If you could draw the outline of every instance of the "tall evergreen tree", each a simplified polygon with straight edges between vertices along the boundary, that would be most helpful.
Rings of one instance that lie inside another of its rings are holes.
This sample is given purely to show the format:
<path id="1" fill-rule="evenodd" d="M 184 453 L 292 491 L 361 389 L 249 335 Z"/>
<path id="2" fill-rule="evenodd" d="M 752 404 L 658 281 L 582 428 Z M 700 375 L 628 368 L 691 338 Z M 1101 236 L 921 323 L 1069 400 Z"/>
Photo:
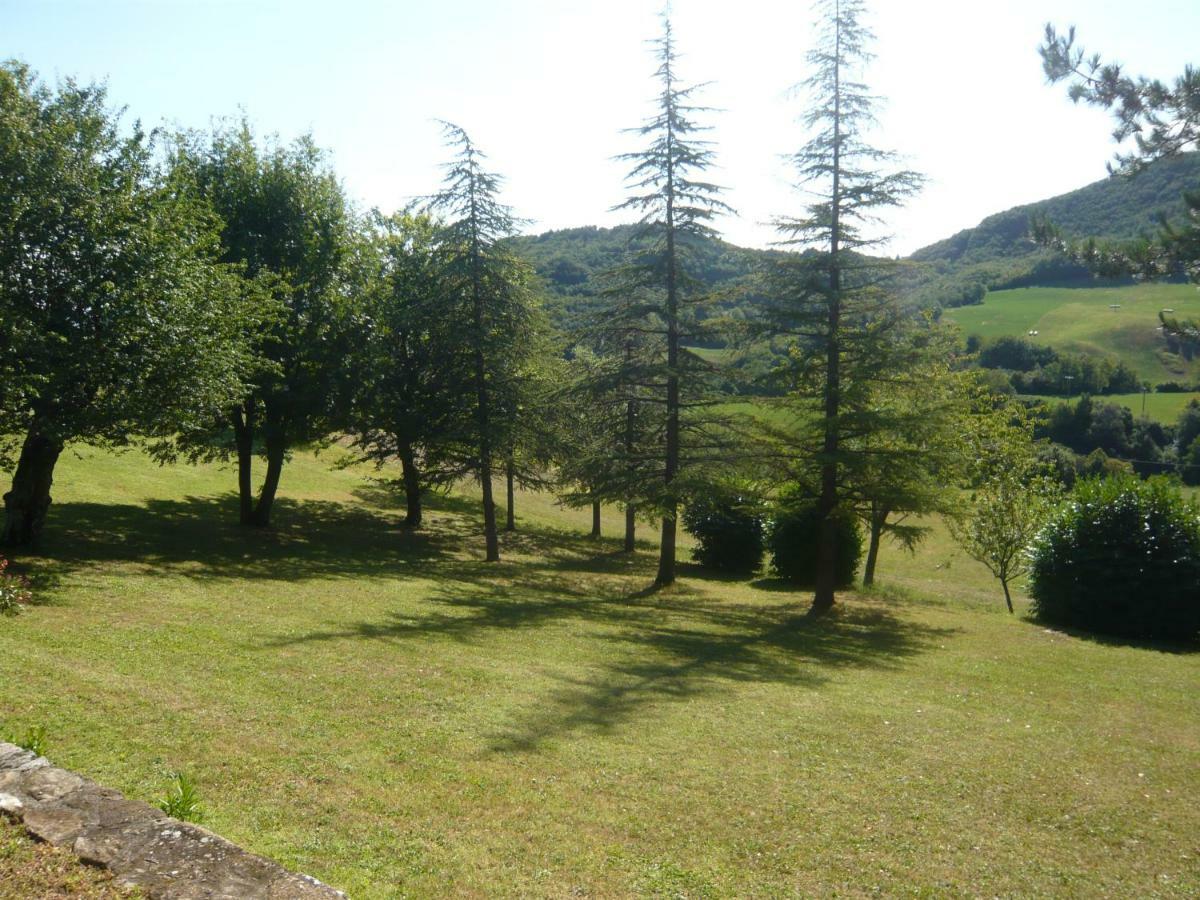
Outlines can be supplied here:
<path id="1" fill-rule="evenodd" d="M 487 561 L 498 561 L 500 557 L 492 479 L 496 468 L 496 455 L 509 449 L 518 404 L 503 402 L 517 393 L 517 382 L 535 342 L 537 311 L 531 291 L 532 270 L 514 254 L 505 240 L 515 234 L 517 222 L 511 209 L 498 200 L 501 177 L 484 169 L 484 156 L 462 128 L 445 122 L 448 143 L 456 155 L 446 166 L 442 190 L 427 199 L 428 210 L 445 218 L 440 237 L 441 266 L 446 290 L 446 314 L 464 323 L 464 339 L 469 350 L 471 378 L 474 396 L 474 425 L 469 449 L 461 457 L 464 468 L 481 483 Z"/>
<path id="2" fill-rule="evenodd" d="M 632 132 L 648 140 L 645 148 L 619 157 L 633 164 L 628 179 L 634 193 L 616 208 L 639 212 L 640 220 L 621 288 L 629 300 L 611 313 L 610 328 L 643 335 L 658 344 L 649 354 L 656 364 L 645 368 L 643 384 L 658 393 L 654 401 L 663 407 L 663 431 L 661 485 L 649 501 L 662 512 L 660 555 L 655 584 L 668 585 L 675 580 L 677 519 L 681 493 L 680 479 L 685 462 L 684 434 L 689 376 L 695 372 L 699 361 L 683 349 L 690 330 L 686 306 L 702 294 L 702 284 L 688 270 L 689 254 L 700 240 L 717 236 L 710 223 L 716 215 L 732 210 L 720 199 L 721 187 L 698 177 L 714 163 L 712 144 L 697 136 L 706 129 L 693 118 L 706 109 L 693 103 L 693 96 L 702 85 L 684 86 L 678 72 L 678 56 L 669 15 L 664 14 L 662 35 L 651 42 L 658 65 L 655 75 L 659 88 L 656 113 Z M 692 423 L 691 433 L 702 431 L 700 424 Z"/>
<path id="3" fill-rule="evenodd" d="M 884 171 L 894 163 L 892 155 L 867 143 L 875 101 L 858 73 L 871 58 L 868 45 L 873 36 L 861 21 L 865 9 L 862 0 L 824 0 L 820 7 L 817 44 L 807 55 L 813 74 L 798 87 L 808 90 L 811 106 L 801 120 L 812 135 L 790 158 L 799 186 L 816 198 L 800 216 L 776 219 L 781 245 L 808 252 L 793 254 L 774 271 L 775 299 L 764 312 L 767 332 L 794 340 L 791 362 L 796 396 L 815 405 L 815 460 L 818 470 L 817 503 L 821 521 L 816 588 L 811 611 L 819 614 L 834 605 L 836 547 L 835 515 L 842 487 L 860 459 L 846 440 L 881 428 L 880 411 L 870 406 L 871 382 L 885 379 L 899 361 L 892 335 L 906 316 L 885 288 L 891 266 L 863 255 L 883 238 L 866 233 L 881 209 L 900 205 L 919 188 L 921 178 L 911 171 Z"/>

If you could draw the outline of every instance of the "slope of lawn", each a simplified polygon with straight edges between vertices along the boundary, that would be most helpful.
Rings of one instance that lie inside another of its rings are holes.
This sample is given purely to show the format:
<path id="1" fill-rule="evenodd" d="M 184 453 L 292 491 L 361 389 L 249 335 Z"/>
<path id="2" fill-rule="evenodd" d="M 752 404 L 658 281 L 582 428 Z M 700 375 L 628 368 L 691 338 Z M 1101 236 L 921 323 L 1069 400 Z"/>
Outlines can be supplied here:
<path id="1" fill-rule="evenodd" d="M 357 469 L 331 470 L 334 455 L 298 454 L 285 470 L 276 530 L 248 534 L 234 525 L 230 469 L 156 467 L 137 454 L 82 452 L 61 465 L 43 559 L 23 558 L 48 603 L 0 623 L 0 733 L 45 724 L 51 759 L 144 800 L 164 795 L 171 771 L 190 772 L 201 788 L 209 828 L 359 896 L 614 896 L 731 897 L 792 895 L 1195 896 L 1200 890 L 1196 772 L 1200 770 L 1200 655 L 1110 644 L 1057 633 L 1005 613 L 989 575 L 954 551 L 940 530 L 915 558 L 886 550 L 879 577 L 905 589 L 844 598 L 838 615 L 814 623 L 801 617 L 808 599 L 769 579 L 729 582 L 688 567 L 676 589 L 647 595 L 654 557 L 648 546 L 633 559 L 582 537 L 588 513 L 560 510 L 545 496 L 519 495 L 521 532 L 503 538 L 504 563 L 483 564 L 473 497 L 437 499 L 426 534 L 401 531 L 398 499 Z"/>
<path id="2" fill-rule="evenodd" d="M 1158 312 L 1164 308 L 1175 309 L 1174 315 L 1186 319 L 1200 319 L 1200 292 L 1195 285 L 1146 284 L 1113 288 L 1026 288 L 989 293 L 981 305 L 948 310 L 945 317 L 957 323 L 964 335 L 976 334 L 986 339 L 1008 336 L 1024 337 L 1059 350 L 1113 356 L 1124 360 L 1151 384 L 1173 380 L 1200 381 L 1200 360 L 1187 361 L 1166 351 L 1166 344 L 1159 332 Z"/>
<path id="3" fill-rule="evenodd" d="M 1177 422 L 1184 408 L 1194 400 L 1200 400 L 1200 393 L 1150 393 L 1144 394 L 1119 394 L 1098 396 L 1094 398 L 1097 403 L 1109 403 L 1127 407 L 1137 419 L 1143 416 L 1151 420 L 1170 425 Z M 1030 395 L 1029 399 L 1038 399 L 1049 405 L 1074 404 L 1078 402 L 1078 397 L 1068 398 L 1053 396 L 1036 396 Z"/>

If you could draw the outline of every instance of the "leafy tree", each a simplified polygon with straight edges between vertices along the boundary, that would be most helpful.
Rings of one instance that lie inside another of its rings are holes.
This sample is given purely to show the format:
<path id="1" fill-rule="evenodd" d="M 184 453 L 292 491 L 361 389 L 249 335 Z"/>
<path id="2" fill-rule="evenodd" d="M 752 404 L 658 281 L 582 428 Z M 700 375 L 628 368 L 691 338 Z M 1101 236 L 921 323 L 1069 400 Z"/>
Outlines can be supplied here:
<path id="1" fill-rule="evenodd" d="M 848 443 L 848 437 L 887 429 L 879 411 L 871 408 L 873 386 L 897 373 L 907 352 L 891 336 L 909 318 L 885 287 L 894 266 L 862 254 L 883 238 L 868 236 L 864 229 L 875 221 L 879 210 L 899 205 L 919 188 L 921 178 L 911 171 L 885 171 L 893 156 L 868 144 L 865 136 L 872 123 L 873 98 L 855 73 L 871 58 L 867 48 L 872 35 L 860 21 L 864 11 L 862 0 L 827 0 L 821 5 L 818 44 L 807 56 L 813 73 L 802 85 L 811 95 L 811 106 L 803 119 L 813 136 L 790 157 L 800 186 L 817 199 L 799 216 L 776 219 L 782 245 L 807 252 L 791 255 L 774 269 L 775 298 L 763 318 L 768 333 L 792 339 L 791 370 L 796 400 L 813 408 L 818 481 L 819 559 L 812 613 L 823 613 L 834 604 L 837 545 L 834 518 L 844 488 L 861 458 Z"/>
<path id="2" fill-rule="evenodd" d="M 65 81 L 53 92 L 20 63 L 0 64 L 0 191 L 5 210 L 0 227 L 0 458 L 8 464 L 17 441 L 20 447 L 11 489 L 5 496 L 5 520 L 0 543 L 23 546 L 36 542 L 44 526 L 56 462 L 68 441 L 107 446 L 127 444 L 138 433 L 166 437 L 206 419 L 241 392 L 248 354 L 241 336 L 246 310 L 238 301 L 238 283 L 218 260 L 217 225 L 204 205 L 192 199 L 177 180 L 155 165 L 152 143 L 139 128 L 127 129 L 106 105 L 105 89 Z"/>
<path id="3" fill-rule="evenodd" d="M 662 513 L 660 555 L 655 584 L 663 586 L 675 580 L 677 517 L 682 493 L 681 478 L 698 440 L 685 449 L 685 435 L 703 436 L 706 426 L 697 420 L 687 421 L 685 413 L 703 402 L 695 396 L 698 361 L 682 348 L 689 335 L 686 305 L 694 301 L 704 288 L 688 263 L 705 239 L 716 236 L 709 222 L 730 208 L 719 199 L 721 188 L 699 178 L 715 159 L 710 144 L 696 136 L 703 129 L 693 117 L 704 110 L 691 101 L 699 86 L 683 86 L 678 73 L 678 58 L 670 18 L 664 14 L 662 35 L 651 42 L 659 65 L 654 75 L 660 86 L 655 113 L 633 132 L 648 140 L 645 148 L 619 157 L 633 164 L 628 178 L 634 193 L 616 208 L 634 210 L 640 215 L 632 261 L 621 270 L 627 302 L 611 313 L 613 327 L 641 334 L 654 344 L 639 362 L 641 383 L 658 395 L 651 401 L 663 407 L 663 437 L 659 488 L 646 496 L 647 502 Z"/>
<path id="4" fill-rule="evenodd" d="M 210 135 L 194 133 L 177 136 L 176 165 L 220 218 L 222 254 L 226 262 L 239 266 L 247 283 L 246 293 L 269 297 L 278 312 L 269 322 L 252 326 L 245 334 L 253 341 L 257 360 L 252 387 L 219 418 L 184 435 L 191 458 L 226 457 L 232 450 L 237 456 L 241 523 L 267 527 L 288 448 L 326 436 L 336 422 L 342 360 L 348 350 L 351 299 L 343 289 L 343 267 L 349 243 L 350 216 L 341 186 L 311 138 L 303 137 L 286 146 L 274 142 L 259 146 L 245 121 L 237 128 L 219 128 Z M 253 492 L 252 465 L 256 451 L 265 456 L 267 467 L 257 502 Z"/>
<path id="5" fill-rule="evenodd" d="M 406 527 L 420 528 L 423 516 L 422 493 L 427 486 L 444 483 L 458 474 L 446 456 L 446 446 L 468 430 L 473 411 L 468 399 L 473 389 L 468 348 L 462 338 L 462 323 L 447 313 L 446 290 L 442 275 L 437 223 L 425 216 L 402 213 L 391 216 L 372 215 L 364 225 L 356 250 L 354 283 L 362 296 L 362 325 L 354 352 L 346 360 L 358 383 L 347 422 L 357 447 L 378 465 L 399 459 L 407 508 Z"/>
<path id="6" fill-rule="evenodd" d="M 1009 612 L 1014 612 L 1009 586 L 1028 571 L 1027 549 L 1052 508 L 1059 488 L 1044 469 L 1034 442 L 1032 424 L 1023 408 L 992 398 L 980 398 L 985 405 L 978 408 L 975 427 L 963 433 L 964 447 L 971 462 L 969 472 L 973 486 L 971 503 L 961 516 L 946 518 L 951 534 L 968 555 L 985 565 L 1001 583 Z"/>
<path id="7" fill-rule="evenodd" d="M 1111 110 L 1117 125 L 1112 136 L 1118 143 L 1133 137 L 1134 151 L 1117 154 L 1114 171 L 1126 175 L 1138 173 L 1151 162 L 1200 149 L 1200 72 L 1189 64 L 1170 86 L 1159 80 L 1127 75 L 1119 63 L 1105 63 L 1098 54 L 1090 54 L 1075 44 L 1075 30 L 1072 26 L 1064 36 L 1048 23 L 1044 43 L 1040 49 L 1045 74 L 1051 83 L 1070 81 L 1069 94 L 1074 103 L 1082 101 Z M 1157 279 L 1185 271 L 1192 280 L 1200 283 L 1200 190 L 1184 193 L 1185 214 L 1182 222 L 1172 223 L 1162 218 L 1159 237 L 1109 245 L 1090 240 L 1081 244 L 1067 241 L 1050 225 L 1042 222 L 1037 230 L 1037 238 L 1068 253 L 1102 275 L 1131 274 Z"/>
<path id="8" fill-rule="evenodd" d="M 501 177 L 483 169 L 484 156 L 463 130 L 454 124 L 444 123 L 449 144 L 456 154 L 447 165 L 442 190 L 427 199 L 427 210 L 446 217 L 439 236 L 441 267 L 447 290 L 446 314 L 464 323 L 463 341 L 469 355 L 472 390 L 474 395 L 473 428 L 454 452 L 462 471 L 474 475 L 481 484 L 487 561 L 500 560 L 492 480 L 498 455 L 510 448 L 517 411 L 516 404 L 505 400 L 517 396 L 517 381 L 525 370 L 526 356 L 532 352 L 538 321 L 530 286 L 533 273 L 505 242 L 515 233 L 516 221 L 511 209 L 498 200 Z"/>

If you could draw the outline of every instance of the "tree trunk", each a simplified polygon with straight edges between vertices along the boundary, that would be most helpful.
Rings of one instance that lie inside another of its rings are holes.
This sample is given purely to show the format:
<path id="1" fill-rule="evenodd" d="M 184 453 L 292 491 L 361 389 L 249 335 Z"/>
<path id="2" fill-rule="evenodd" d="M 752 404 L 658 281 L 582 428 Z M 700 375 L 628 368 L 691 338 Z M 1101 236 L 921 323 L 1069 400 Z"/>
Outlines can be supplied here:
<path id="1" fill-rule="evenodd" d="M 627 504 L 625 510 L 625 521 L 624 550 L 627 552 L 634 552 L 636 548 L 635 546 L 636 530 L 636 514 L 635 507 L 631 504 Z"/>
<path id="2" fill-rule="evenodd" d="M 870 519 L 870 526 L 869 545 L 862 582 L 864 587 L 871 586 L 874 582 L 874 577 L 882 532 L 889 513 L 887 509 L 878 509 L 873 504 Z"/>
<path id="3" fill-rule="evenodd" d="M 833 133 L 831 177 L 828 319 L 825 368 L 823 460 L 821 466 L 821 488 L 818 502 L 819 522 L 818 552 L 815 593 L 809 614 L 820 615 L 831 609 L 835 601 L 837 547 L 836 530 L 833 515 L 838 503 L 837 489 L 838 473 L 837 455 L 840 449 L 840 347 L 841 279 L 840 264 L 841 94 L 840 81 L 841 37 L 840 26 L 836 36 L 836 49 Z"/>
<path id="4" fill-rule="evenodd" d="M 1014 614 L 1014 609 L 1011 597 L 1007 578 L 1002 578 L 1001 581 L 1005 596 L 1007 607 L 1010 614 Z"/>
<path id="5" fill-rule="evenodd" d="M 678 504 L 673 492 L 680 459 L 680 429 L 679 326 L 676 239 L 674 216 L 674 158 L 668 153 L 668 188 L 666 220 L 667 264 L 666 280 L 667 298 L 667 351 L 665 463 L 664 475 L 666 503 L 662 525 L 659 562 L 655 584 L 662 587 L 675 581 L 677 509 Z"/>
<path id="6" fill-rule="evenodd" d="M 402 468 L 402 475 L 406 500 L 406 517 L 404 523 L 405 528 L 416 530 L 421 527 L 423 514 L 421 493 L 420 474 L 413 449 L 409 443 L 401 441 L 399 445 L 399 452 Z"/>
<path id="7" fill-rule="evenodd" d="M 592 525 L 590 537 L 598 540 L 601 536 L 601 503 L 598 501 L 593 501 L 591 509 L 592 511 Z"/>
<path id="8" fill-rule="evenodd" d="M 268 428 L 265 440 L 267 456 L 267 468 L 265 478 L 253 516 L 252 525 L 263 528 L 270 526 L 270 518 L 282 470 L 286 449 L 286 441 L 280 428 Z"/>
<path id="9" fill-rule="evenodd" d="M 252 525 L 254 518 L 254 503 L 252 481 L 253 442 L 254 434 L 254 409 L 253 400 L 247 399 L 241 408 L 234 409 L 232 416 L 238 462 L 239 520 L 241 525 Z"/>
<path id="10" fill-rule="evenodd" d="M 510 532 L 516 530 L 515 519 L 515 508 L 514 465 L 511 455 L 506 462 L 506 500 L 507 504 L 506 513 L 506 521 L 505 530 Z"/>
<path id="11" fill-rule="evenodd" d="M 39 541 L 52 500 L 50 495 L 54 468 L 63 448 L 62 443 L 40 434 L 35 426 L 24 441 L 10 491 L 4 495 L 5 511 L 4 529 L 0 537 L 0 545 L 12 547 L 35 547 Z"/>

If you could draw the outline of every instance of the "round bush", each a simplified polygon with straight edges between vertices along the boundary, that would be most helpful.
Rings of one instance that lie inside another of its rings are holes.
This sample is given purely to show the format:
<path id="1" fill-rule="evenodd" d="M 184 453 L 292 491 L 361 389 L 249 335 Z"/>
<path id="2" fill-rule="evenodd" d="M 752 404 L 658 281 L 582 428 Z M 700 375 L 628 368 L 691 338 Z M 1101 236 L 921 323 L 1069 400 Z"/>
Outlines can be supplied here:
<path id="1" fill-rule="evenodd" d="M 1191 641 L 1200 633 L 1200 509 L 1163 478 L 1143 481 L 1124 476 L 1102 480 L 1090 479 L 1079 482 L 1071 499 L 1039 533 L 1031 552 L 1030 585 L 1034 615 L 1043 621 L 1121 637 Z"/>
<path id="2" fill-rule="evenodd" d="M 809 587 L 815 583 L 819 540 L 819 514 L 814 503 L 784 496 L 773 516 L 768 542 L 773 568 L 778 576 Z M 842 588 L 852 584 L 863 553 L 863 541 L 857 518 L 843 510 L 835 510 L 834 515 L 836 541 L 835 586 Z"/>
<path id="3" fill-rule="evenodd" d="M 758 511 L 757 502 L 744 496 L 715 494 L 689 503 L 683 513 L 683 523 L 686 530 L 697 539 L 697 547 L 692 550 L 692 558 L 705 567 L 741 574 L 751 574 L 759 569 L 764 554 L 765 531 L 764 518 Z"/>

